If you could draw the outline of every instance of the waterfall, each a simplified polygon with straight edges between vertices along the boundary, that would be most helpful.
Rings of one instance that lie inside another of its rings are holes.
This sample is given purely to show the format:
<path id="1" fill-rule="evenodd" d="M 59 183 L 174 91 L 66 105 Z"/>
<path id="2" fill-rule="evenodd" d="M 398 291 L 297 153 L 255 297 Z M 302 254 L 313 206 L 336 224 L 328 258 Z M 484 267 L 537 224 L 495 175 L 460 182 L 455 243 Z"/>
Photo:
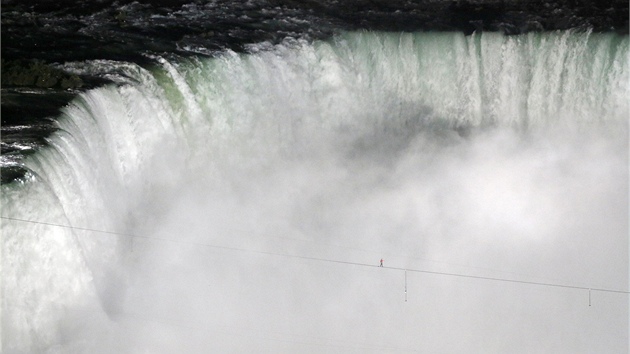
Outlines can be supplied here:
<path id="1" fill-rule="evenodd" d="M 229 248 L 357 262 L 377 261 L 384 256 L 387 265 L 532 279 L 554 278 L 562 283 L 621 289 L 628 288 L 628 186 L 629 42 L 627 36 L 568 31 L 508 36 L 496 34 L 346 32 L 326 41 L 251 46 L 249 55 L 227 52 L 214 58 L 156 58 L 151 69 L 121 62 L 93 61 L 66 64 L 66 70 L 107 73 L 116 83 L 82 93 L 58 118 L 59 131 L 49 138 L 50 145 L 25 161 L 30 172 L 22 182 L 2 186 L 2 345 L 11 352 L 126 352 L 212 349 L 218 351 L 252 350 L 260 340 L 273 349 L 286 348 L 269 340 L 273 333 L 290 333 L 293 343 L 311 342 L 368 321 L 405 316 L 386 294 L 377 305 L 352 298 L 366 296 L 363 284 L 373 284 L 371 275 L 329 268 L 341 277 L 330 281 L 317 268 L 249 253 L 230 253 Z M 416 339 L 409 330 L 383 320 L 394 329 L 362 328 L 339 343 L 350 346 L 366 337 L 377 343 L 391 337 L 397 348 L 439 348 L 429 335 Z M 453 311 L 477 313 L 487 287 L 462 300 L 454 284 L 410 277 L 410 303 L 421 280 L 457 303 Z M 533 303 L 542 306 L 543 298 L 559 307 L 558 316 L 565 319 L 579 299 L 547 294 L 533 294 Z M 449 325 L 443 314 L 416 304 L 430 319 L 438 339 Z M 617 321 L 628 314 L 628 301 L 621 296 L 612 308 L 601 317 Z M 243 343 L 201 337 L 199 328 L 244 337 Z M 538 333 L 549 348 L 568 344 L 565 337 Z M 597 341 L 570 348 L 597 348 L 608 335 L 596 327 Z M 526 342 L 530 339 L 499 328 L 482 328 Z M 523 317 L 524 324 L 540 324 L 540 313 Z M 190 339 L 170 325 L 196 329 Z M 336 310 L 351 318 L 330 324 Z M 624 340 L 611 340 L 608 349 L 619 349 Z M 494 349 L 476 341 L 472 348 L 485 351 Z M 398 284 L 379 273 L 378 282 Z M 572 318 L 577 326 L 594 319 Z M 455 333 L 477 331 L 454 326 Z M 250 290 L 261 297 L 241 293 L 239 289 Z M 364 315 L 351 315 L 374 306 Z M 159 326 L 154 334 L 145 326 Z"/>

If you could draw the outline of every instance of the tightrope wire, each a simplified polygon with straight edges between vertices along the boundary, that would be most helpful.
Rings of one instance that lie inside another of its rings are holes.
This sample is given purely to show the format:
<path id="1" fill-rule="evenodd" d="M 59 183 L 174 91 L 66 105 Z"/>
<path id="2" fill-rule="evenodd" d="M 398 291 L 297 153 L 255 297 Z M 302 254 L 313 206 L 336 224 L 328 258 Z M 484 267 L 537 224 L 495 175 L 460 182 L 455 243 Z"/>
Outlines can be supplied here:
<path id="1" fill-rule="evenodd" d="M 0 216 L 1 219 L 27 223 L 31 223 L 77 230 L 135 238 L 145 239 L 206 247 L 210 248 L 226 250 L 292 258 L 332 263 L 368 267 L 379 268 L 379 265 L 323 258 L 255 250 L 226 246 L 214 245 L 203 243 L 146 236 L 141 236 L 125 233 L 116 232 L 64 225 L 60 224 Z M 626 294 L 630 294 L 630 291 L 611 289 L 569 285 L 545 282 L 528 281 L 512 279 L 482 276 L 448 272 L 442 272 L 419 269 L 396 267 L 383 267 L 387 269 L 402 271 L 438 275 L 474 279 L 503 282 L 541 286 L 583 290 L 604 292 Z"/>

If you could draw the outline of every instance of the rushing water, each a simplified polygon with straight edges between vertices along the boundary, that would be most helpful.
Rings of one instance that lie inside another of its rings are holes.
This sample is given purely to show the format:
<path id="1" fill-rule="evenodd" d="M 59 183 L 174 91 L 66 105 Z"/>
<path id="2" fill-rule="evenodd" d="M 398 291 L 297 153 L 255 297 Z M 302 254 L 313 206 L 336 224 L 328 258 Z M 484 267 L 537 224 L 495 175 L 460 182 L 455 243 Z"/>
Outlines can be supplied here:
<path id="1" fill-rule="evenodd" d="M 628 139 L 629 58 L 628 37 L 609 34 L 559 32 L 508 37 L 491 33 L 469 36 L 453 33 L 400 34 L 363 32 L 342 34 L 326 42 L 290 42 L 276 46 L 255 45 L 247 56 L 228 52 L 215 59 L 155 59 L 161 64 L 148 71 L 129 63 L 98 61 L 66 64 L 69 70 L 107 73 L 117 84 L 86 92 L 64 109 L 49 147 L 26 160 L 29 173 L 23 182 L 2 185 L 2 347 L 8 352 L 410 352 L 622 352 L 628 348 L 628 295 L 417 273 L 404 274 L 393 267 L 624 291 L 628 289 Z M 384 257 L 385 270 L 356 264 L 375 264 Z"/>

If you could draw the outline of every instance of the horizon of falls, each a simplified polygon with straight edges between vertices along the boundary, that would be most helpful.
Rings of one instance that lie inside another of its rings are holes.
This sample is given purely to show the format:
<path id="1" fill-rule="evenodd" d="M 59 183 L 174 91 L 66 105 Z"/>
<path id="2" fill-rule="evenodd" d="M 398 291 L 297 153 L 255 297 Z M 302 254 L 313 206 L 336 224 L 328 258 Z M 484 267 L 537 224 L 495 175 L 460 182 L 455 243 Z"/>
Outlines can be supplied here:
<path id="1" fill-rule="evenodd" d="M 628 186 L 629 42 L 627 36 L 568 31 L 509 36 L 494 34 L 349 32 L 321 42 L 290 41 L 276 46 L 262 44 L 250 47 L 250 55 L 227 52 L 217 58 L 155 59 L 160 64 L 148 69 L 122 62 L 98 61 L 64 64 L 68 70 L 101 72 L 118 83 L 85 92 L 64 109 L 48 147 L 25 161 L 30 172 L 23 182 L 2 185 L 2 346 L 10 352 L 170 352 L 174 350 L 236 352 L 252 350 L 318 352 L 333 348 L 353 350 L 418 350 L 532 352 L 537 342 L 550 351 L 569 348 L 573 352 L 616 351 L 628 345 L 628 294 L 599 294 L 598 315 L 584 313 L 582 294 L 491 284 L 481 286 L 451 279 L 410 277 L 410 294 L 425 294 L 425 301 L 399 308 L 400 274 L 388 273 L 264 256 L 264 252 L 364 263 L 386 258 L 386 265 L 600 288 L 628 290 Z M 489 332 L 506 341 L 475 340 Z M 444 346 L 451 330 L 460 340 Z M 229 252 L 232 247 L 261 253 Z M 366 292 L 383 300 L 373 304 Z M 364 324 L 383 320 L 382 327 Z"/>

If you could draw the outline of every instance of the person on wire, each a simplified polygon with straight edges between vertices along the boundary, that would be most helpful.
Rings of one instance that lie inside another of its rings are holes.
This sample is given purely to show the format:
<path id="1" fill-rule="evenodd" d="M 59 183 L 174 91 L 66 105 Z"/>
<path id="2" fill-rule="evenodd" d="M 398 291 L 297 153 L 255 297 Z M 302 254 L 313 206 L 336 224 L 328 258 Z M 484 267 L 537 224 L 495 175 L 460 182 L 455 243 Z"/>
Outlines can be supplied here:
<path id="1" fill-rule="evenodd" d="M 383 261 L 385 260 L 381 259 L 380 258 L 380 263 L 379 267 L 383 267 Z"/>

